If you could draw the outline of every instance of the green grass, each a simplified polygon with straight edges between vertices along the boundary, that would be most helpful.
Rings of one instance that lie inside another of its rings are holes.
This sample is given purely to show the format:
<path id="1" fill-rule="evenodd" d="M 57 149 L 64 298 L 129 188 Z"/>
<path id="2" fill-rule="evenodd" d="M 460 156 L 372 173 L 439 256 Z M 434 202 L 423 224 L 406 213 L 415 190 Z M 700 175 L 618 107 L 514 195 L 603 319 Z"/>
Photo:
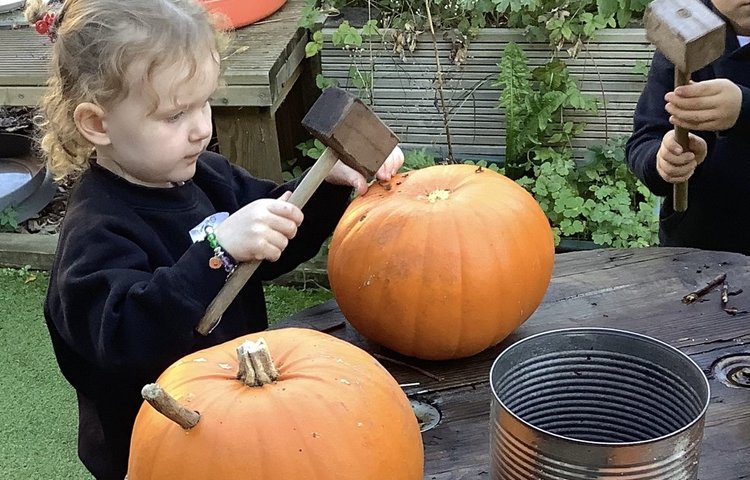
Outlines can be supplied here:
<path id="1" fill-rule="evenodd" d="M 0 479 L 92 479 L 77 458 L 76 445 L 77 410 L 74 392 L 59 372 L 43 318 L 42 305 L 48 282 L 47 275 L 23 270 L 0 269 L 0 413 Z M 323 289 L 297 289 L 272 285 L 266 288 L 269 318 L 273 322 L 312 305 L 331 298 L 330 292 Z"/>

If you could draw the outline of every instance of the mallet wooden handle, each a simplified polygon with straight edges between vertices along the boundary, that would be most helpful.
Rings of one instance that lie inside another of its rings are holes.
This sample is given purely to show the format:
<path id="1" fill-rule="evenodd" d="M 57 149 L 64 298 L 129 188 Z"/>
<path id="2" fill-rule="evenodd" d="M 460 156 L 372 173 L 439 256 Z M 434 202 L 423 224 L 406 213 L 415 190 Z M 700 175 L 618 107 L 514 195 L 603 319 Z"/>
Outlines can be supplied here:
<path id="1" fill-rule="evenodd" d="M 237 267 L 208 307 L 203 317 L 196 328 L 197 332 L 204 336 L 209 334 L 218 324 L 222 315 L 260 265 L 261 261 L 253 261 L 239 264 Z M 304 206 L 320 185 L 338 160 L 336 153 L 331 148 L 326 148 L 323 153 L 311 168 L 293 192 L 288 201 L 300 208 Z"/>
<path id="2" fill-rule="evenodd" d="M 673 209 L 677 212 L 683 212 L 687 210 L 688 206 L 688 181 L 674 184 L 673 189 Z M 688 130 L 682 127 L 676 126 L 674 128 L 676 140 L 685 152 L 689 150 L 689 139 Z M 675 88 L 682 85 L 688 85 L 691 73 L 681 71 L 675 67 L 675 79 L 674 84 Z"/>

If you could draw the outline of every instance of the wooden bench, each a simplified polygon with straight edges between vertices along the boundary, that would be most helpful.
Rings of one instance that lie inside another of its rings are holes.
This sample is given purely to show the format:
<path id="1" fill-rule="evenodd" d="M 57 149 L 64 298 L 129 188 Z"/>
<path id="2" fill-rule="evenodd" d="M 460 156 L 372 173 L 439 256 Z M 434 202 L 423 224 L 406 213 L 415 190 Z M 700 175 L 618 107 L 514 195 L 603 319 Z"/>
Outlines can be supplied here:
<path id="1" fill-rule="evenodd" d="M 220 151 L 232 161 L 244 167 L 258 177 L 281 180 L 282 162 L 299 156 L 294 145 L 309 137 L 300 125 L 301 118 L 315 99 L 314 76 L 317 66 L 305 60 L 306 31 L 297 25 L 305 0 L 289 0 L 280 10 L 267 19 L 234 32 L 234 41 L 225 55 L 225 86 L 218 91 L 213 102 L 214 123 Z M 0 105 L 17 106 L 35 106 L 44 93 L 50 49 L 50 40 L 24 24 L 20 11 L 0 15 Z"/>

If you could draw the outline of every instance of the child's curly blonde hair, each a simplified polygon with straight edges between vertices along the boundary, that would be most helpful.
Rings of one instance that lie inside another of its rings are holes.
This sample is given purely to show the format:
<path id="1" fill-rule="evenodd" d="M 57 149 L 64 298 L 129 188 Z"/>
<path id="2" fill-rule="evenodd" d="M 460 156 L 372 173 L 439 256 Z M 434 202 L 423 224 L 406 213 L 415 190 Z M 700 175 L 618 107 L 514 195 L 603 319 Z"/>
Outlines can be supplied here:
<path id="1" fill-rule="evenodd" d="M 200 55 L 211 52 L 218 60 L 227 43 L 227 36 L 216 27 L 217 22 L 197 0 L 66 0 L 55 19 L 50 70 L 46 93 L 42 100 L 36 123 L 40 130 L 42 150 L 46 157 L 48 167 L 57 179 L 79 174 L 86 169 L 94 147 L 79 133 L 74 121 L 74 111 L 80 103 L 91 102 L 105 109 L 126 98 L 130 87 L 126 79 L 127 70 L 135 61 L 146 62 L 146 80 L 150 80 L 158 69 L 177 64 L 188 64 L 191 74 L 197 70 Z M 47 8 L 43 0 L 28 0 L 26 10 L 27 20 L 34 22 L 43 16 Z"/>

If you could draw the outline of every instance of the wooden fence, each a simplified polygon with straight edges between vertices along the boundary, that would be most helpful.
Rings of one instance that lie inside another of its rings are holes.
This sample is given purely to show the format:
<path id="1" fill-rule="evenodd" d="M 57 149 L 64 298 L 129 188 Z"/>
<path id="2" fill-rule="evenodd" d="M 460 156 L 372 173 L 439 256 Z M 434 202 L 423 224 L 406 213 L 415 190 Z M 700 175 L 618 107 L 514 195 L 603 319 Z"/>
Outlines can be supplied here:
<path id="1" fill-rule="evenodd" d="M 373 41 L 371 54 L 366 40 L 363 51 L 355 53 L 332 46 L 330 41 L 334 28 L 324 28 L 325 46 L 321 53 L 322 75 L 339 82 L 340 86 L 357 91 L 349 77 L 350 67 L 355 64 L 365 72 L 374 64 L 373 109 L 400 137 L 405 148 L 425 148 L 443 156 L 447 150 L 442 116 L 436 86 L 436 66 L 434 46 L 429 33 L 420 34 L 415 52 L 406 52 L 404 61 L 392 51 L 392 45 Z M 499 73 L 498 65 L 504 49 L 510 41 L 515 42 L 523 48 L 531 67 L 542 65 L 551 57 L 547 44 L 529 42 L 519 29 L 484 29 L 468 46 L 466 63 L 459 65 L 452 64 L 450 57 L 452 43 L 438 34 L 437 49 L 444 77 L 444 96 L 450 112 L 449 126 L 454 155 L 460 159 L 503 161 L 505 140 L 504 115 L 498 104 L 501 89 L 493 85 Z M 631 133 L 633 110 L 647 78 L 633 68 L 640 63 L 650 64 L 653 48 L 646 39 L 643 29 L 603 30 L 583 48 L 577 58 L 566 60 L 572 74 L 577 78 L 584 93 L 594 96 L 598 100 L 599 110 L 596 114 L 571 113 L 571 118 L 586 122 L 586 130 L 573 144 L 575 156 L 581 158 L 587 147 L 617 135 L 626 135 Z"/>

